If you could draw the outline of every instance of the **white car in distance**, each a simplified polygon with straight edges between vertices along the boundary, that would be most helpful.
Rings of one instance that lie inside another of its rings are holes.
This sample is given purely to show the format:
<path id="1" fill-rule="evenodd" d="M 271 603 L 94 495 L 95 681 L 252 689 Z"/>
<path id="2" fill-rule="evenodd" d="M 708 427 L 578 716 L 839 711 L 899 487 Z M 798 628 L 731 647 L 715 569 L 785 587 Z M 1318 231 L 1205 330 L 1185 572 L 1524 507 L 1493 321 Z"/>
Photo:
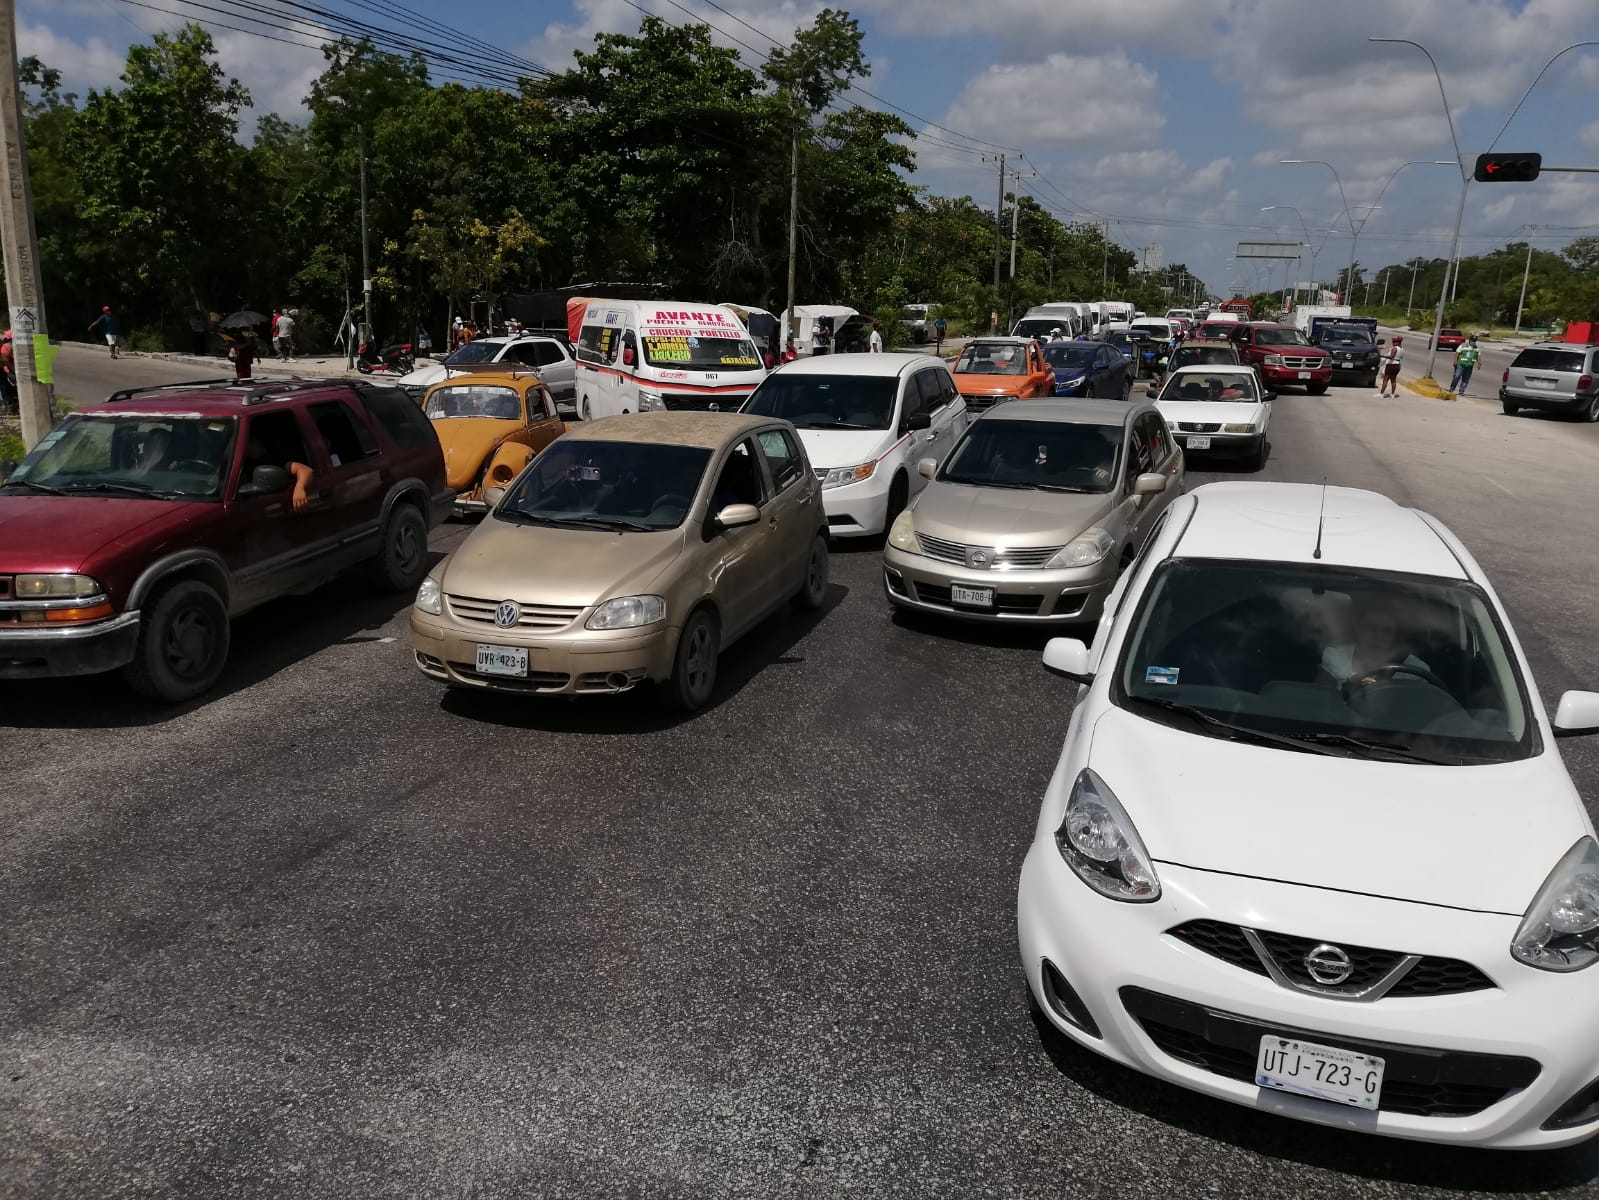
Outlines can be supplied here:
<path id="1" fill-rule="evenodd" d="M 1257 374 L 1250 367 L 1215 364 L 1182 367 L 1169 375 L 1159 390 L 1152 383 L 1147 390 L 1184 451 L 1242 456 L 1246 469 L 1259 469 L 1264 463 L 1273 393 L 1263 391 Z"/>
<path id="2" fill-rule="evenodd" d="M 1152 1077 L 1263 1111 L 1368 1133 L 1498 1148 L 1555 1148 L 1599 1132 L 1599 844 L 1553 739 L 1599 731 L 1599 693 L 1567 692 L 1549 720 L 1498 598 L 1466 548 L 1435 519 L 1368 492 L 1308 485 L 1240 482 L 1208 485 L 1176 500 L 1108 601 L 1091 649 L 1071 638 L 1047 643 L 1044 666 L 1082 685 L 1021 875 L 1017 913 L 1021 958 L 1037 1020 L 1078 1044 Z"/>

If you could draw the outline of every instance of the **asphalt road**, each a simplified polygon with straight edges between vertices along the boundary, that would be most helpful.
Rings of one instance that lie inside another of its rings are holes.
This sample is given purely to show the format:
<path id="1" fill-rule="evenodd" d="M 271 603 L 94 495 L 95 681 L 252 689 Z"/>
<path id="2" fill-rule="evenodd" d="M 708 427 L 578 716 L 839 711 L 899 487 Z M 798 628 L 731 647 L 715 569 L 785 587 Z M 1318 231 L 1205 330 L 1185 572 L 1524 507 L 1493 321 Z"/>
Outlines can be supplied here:
<path id="1" fill-rule="evenodd" d="M 0 700 L 0 1196 L 136 1197 L 794 1196 L 1399 1197 L 1599 1194 L 1599 1146 L 1537 1157 L 1467 1153 L 1318 1130 L 1175 1090 L 1075 1052 L 1047 1055 L 1025 1010 L 1013 931 L 1016 876 L 1069 715 L 1070 692 L 1039 669 L 1040 634 L 897 624 L 881 600 L 876 547 L 837 552 L 831 603 L 818 619 L 775 618 L 727 656 L 714 705 L 689 720 L 663 714 L 646 695 L 550 704 L 445 695 L 410 667 L 402 599 L 374 596 L 352 579 L 240 620 L 229 673 L 205 704 L 154 710 L 112 680 L 5 687 Z M 1443 516 L 1482 559 L 1508 605 L 1548 703 L 1564 688 L 1599 681 L 1592 537 L 1599 427 L 1500 415 L 1495 406 L 1337 389 L 1322 399 L 1287 393 L 1275 405 L 1271 455 L 1259 477 L 1373 486 Z M 1599 797 L 1599 743 L 1561 744 L 1589 802 Z M 1232 475 L 1195 460 L 1191 483 Z M 463 535 L 448 525 L 434 539 L 441 551 Z"/>

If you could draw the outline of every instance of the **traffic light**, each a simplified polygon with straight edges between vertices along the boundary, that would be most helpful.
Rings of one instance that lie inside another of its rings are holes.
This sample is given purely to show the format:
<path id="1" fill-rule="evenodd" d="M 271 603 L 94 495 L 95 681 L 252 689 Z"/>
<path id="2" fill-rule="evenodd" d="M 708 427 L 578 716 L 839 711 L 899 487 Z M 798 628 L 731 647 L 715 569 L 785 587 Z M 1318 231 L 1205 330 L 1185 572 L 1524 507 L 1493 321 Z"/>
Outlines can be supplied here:
<path id="1" fill-rule="evenodd" d="M 1476 160 L 1474 179 L 1480 182 L 1529 182 L 1539 177 L 1541 166 L 1541 153 L 1513 153 L 1509 154 L 1480 154 Z"/>

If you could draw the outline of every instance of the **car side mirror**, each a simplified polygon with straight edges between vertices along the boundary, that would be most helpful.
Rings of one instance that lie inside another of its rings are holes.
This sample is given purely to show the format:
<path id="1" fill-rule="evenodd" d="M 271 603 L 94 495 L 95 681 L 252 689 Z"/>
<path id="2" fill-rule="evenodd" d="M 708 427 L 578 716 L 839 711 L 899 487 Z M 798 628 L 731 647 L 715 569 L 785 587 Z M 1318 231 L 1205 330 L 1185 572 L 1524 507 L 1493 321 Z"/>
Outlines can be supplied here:
<path id="1" fill-rule="evenodd" d="M 931 428 L 931 415 L 926 413 L 917 413 L 908 417 L 904 423 L 905 431 L 916 431 L 927 430 Z"/>
<path id="2" fill-rule="evenodd" d="M 1583 691 L 1568 691 L 1561 696 L 1552 724 L 1554 735 L 1558 738 L 1589 735 L 1599 733 L 1599 693 Z"/>
<path id="3" fill-rule="evenodd" d="M 1158 495 L 1164 492 L 1168 484 L 1168 477 L 1158 472 L 1145 472 L 1136 477 L 1132 493 L 1136 496 Z"/>
<path id="4" fill-rule="evenodd" d="M 760 519 L 760 511 L 754 504 L 736 503 L 723 507 L 714 517 L 715 524 L 724 529 L 732 529 L 756 524 Z"/>
<path id="5" fill-rule="evenodd" d="M 1267 392 L 1262 395 L 1263 402 L 1270 403 L 1276 399 L 1276 393 Z"/>
<path id="6" fill-rule="evenodd" d="M 1149 398 L 1156 398 L 1158 395 L 1158 389 L 1153 383 L 1146 388 L 1145 393 Z"/>
<path id="7" fill-rule="evenodd" d="M 1045 670 L 1054 675 L 1072 680 L 1082 684 L 1091 684 L 1094 676 L 1090 666 L 1090 649 L 1081 639 L 1056 637 L 1049 640 L 1044 649 L 1042 661 Z"/>
<path id="8" fill-rule="evenodd" d="M 631 348 L 624 348 L 622 354 L 622 360 L 624 365 L 631 366 L 635 364 L 636 358 L 635 351 Z"/>
<path id="9" fill-rule="evenodd" d="M 485 488 L 481 495 L 483 502 L 491 509 L 497 507 L 504 498 L 506 489 L 498 486 Z"/>
<path id="10" fill-rule="evenodd" d="M 937 458 L 927 457 L 918 461 L 917 466 L 918 474 L 924 478 L 931 480 L 935 478 L 938 467 Z"/>
<path id="11" fill-rule="evenodd" d="M 290 487 L 293 481 L 288 471 L 275 465 L 266 464 L 255 467 L 249 479 L 240 485 L 236 494 L 239 498 L 245 498 L 278 493 Z"/>

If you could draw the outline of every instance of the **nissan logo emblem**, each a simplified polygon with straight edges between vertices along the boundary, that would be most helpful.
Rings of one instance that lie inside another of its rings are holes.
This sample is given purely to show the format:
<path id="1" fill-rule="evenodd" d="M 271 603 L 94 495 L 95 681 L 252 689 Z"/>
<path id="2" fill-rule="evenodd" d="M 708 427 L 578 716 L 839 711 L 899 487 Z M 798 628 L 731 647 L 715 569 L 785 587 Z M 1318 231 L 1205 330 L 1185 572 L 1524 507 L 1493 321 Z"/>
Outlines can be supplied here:
<path id="1" fill-rule="evenodd" d="M 1331 988 L 1346 982 L 1352 973 L 1352 963 L 1347 953 L 1340 947 L 1329 944 L 1319 944 L 1310 950 L 1302 960 L 1310 977 L 1317 983 Z"/>
<path id="2" fill-rule="evenodd" d="M 520 608 L 516 602 L 508 600 L 500 603 L 497 607 L 494 614 L 494 623 L 501 628 L 510 628 L 517 625 L 520 617 Z"/>
<path id="3" fill-rule="evenodd" d="M 968 556 L 968 565 L 973 568 L 985 568 L 989 565 L 990 559 L 988 552 L 984 550 L 971 550 Z"/>
<path id="4" fill-rule="evenodd" d="M 708 404 L 708 411 L 715 412 L 720 412 L 720 407 L 719 403 L 713 401 Z"/>

